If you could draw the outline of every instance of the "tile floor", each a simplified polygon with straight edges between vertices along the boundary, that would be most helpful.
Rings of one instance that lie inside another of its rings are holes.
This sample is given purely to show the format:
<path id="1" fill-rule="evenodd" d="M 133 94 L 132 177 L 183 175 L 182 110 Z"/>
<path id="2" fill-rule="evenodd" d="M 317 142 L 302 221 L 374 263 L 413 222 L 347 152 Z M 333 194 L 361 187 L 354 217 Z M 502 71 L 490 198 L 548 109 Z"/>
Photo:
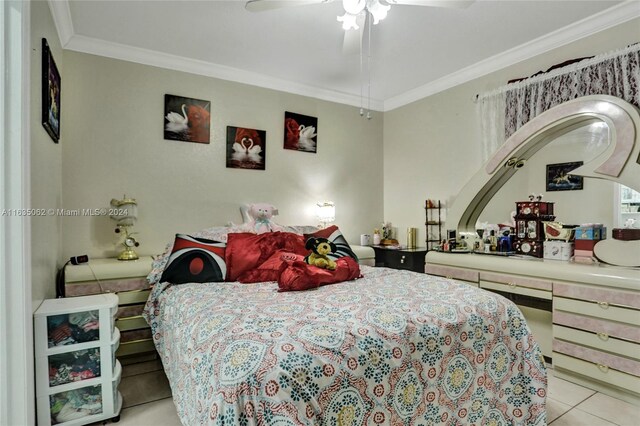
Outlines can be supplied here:
<path id="1" fill-rule="evenodd" d="M 547 408 L 547 419 L 551 426 L 640 426 L 640 407 L 625 402 L 555 377 L 549 368 Z M 123 379 L 120 386 L 125 402 L 125 407 L 121 413 L 121 421 L 113 426 L 181 426 L 171 397 L 168 384 L 162 370 L 136 372 L 129 369 L 129 373 Z M 142 402 L 145 398 L 153 402 Z"/>

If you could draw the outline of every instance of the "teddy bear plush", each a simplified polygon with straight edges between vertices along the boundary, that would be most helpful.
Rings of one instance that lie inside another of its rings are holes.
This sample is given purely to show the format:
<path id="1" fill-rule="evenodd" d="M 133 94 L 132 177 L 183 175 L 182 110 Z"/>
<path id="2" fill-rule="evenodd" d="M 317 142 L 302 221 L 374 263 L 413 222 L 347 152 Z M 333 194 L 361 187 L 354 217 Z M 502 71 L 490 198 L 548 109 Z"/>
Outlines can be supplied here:
<path id="1" fill-rule="evenodd" d="M 312 237 L 307 240 L 305 247 L 305 249 L 313 251 L 304 259 L 307 264 L 330 270 L 336 270 L 336 262 L 329 258 L 328 254 L 336 251 L 337 249 L 336 245 L 325 238 L 318 238 Z"/>
<path id="2" fill-rule="evenodd" d="M 272 205 L 264 203 L 257 203 L 249 205 L 247 212 L 250 219 L 248 223 L 247 223 L 249 230 L 258 234 L 269 232 L 282 231 L 282 227 L 276 224 L 271 220 L 273 216 L 278 214 L 277 209 Z"/>

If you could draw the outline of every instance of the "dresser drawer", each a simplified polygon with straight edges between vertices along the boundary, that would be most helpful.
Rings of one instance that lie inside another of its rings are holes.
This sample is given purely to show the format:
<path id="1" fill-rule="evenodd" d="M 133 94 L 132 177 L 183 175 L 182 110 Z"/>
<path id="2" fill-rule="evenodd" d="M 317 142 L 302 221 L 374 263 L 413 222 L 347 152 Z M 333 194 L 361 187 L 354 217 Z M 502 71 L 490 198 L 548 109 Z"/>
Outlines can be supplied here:
<path id="1" fill-rule="evenodd" d="M 554 324 L 560 325 L 595 333 L 603 333 L 609 336 L 629 341 L 640 343 L 640 327 L 617 322 L 590 317 L 586 317 L 578 314 L 554 310 L 553 315 L 553 320 Z"/>
<path id="2" fill-rule="evenodd" d="M 559 296 L 567 298 L 576 299 L 599 303 L 605 303 L 622 307 L 640 309 L 640 292 L 634 292 L 622 290 L 576 284 L 558 283 L 554 283 L 553 292 L 555 296 Z"/>
<path id="3" fill-rule="evenodd" d="M 512 288 L 517 287 L 551 292 L 553 288 L 553 284 L 551 281 L 543 280 L 535 278 L 490 272 L 480 272 L 480 281 L 492 282 L 498 284 L 504 284 Z"/>
<path id="4" fill-rule="evenodd" d="M 112 293 L 123 292 L 150 288 L 149 284 L 145 277 L 138 277 L 136 278 L 124 278 L 112 280 L 100 280 L 100 284 L 96 281 L 70 282 L 66 282 L 65 287 L 65 297 L 70 297 L 86 295 L 98 294 L 107 292 Z"/>
<path id="5" fill-rule="evenodd" d="M 376 250 L 376 266 L 384 266 L 395 269 L 408 270 L 424 273 L 425 269 L 425 257 L 426 251 L 424 250 L 411 251 L 405 250 L 381 249 Z"/>
<path id="6" fill-rule="evenodd" d="M 554 311 L 561 311 L 577 313 L 582 315 L 611 320 L 634 325 L 640 324 L 640 311 L 616 306 L 610 305 L 605 302 L 594 302 L 571 299 L 556 296 L 553 300 Z"/>
<path id="7" fill-rule="evenodd" d="M 631 359 L 595 349 L 565 341 L 554 339 L 553 344 L 553 351 L 584 360 L 596 364 L 601 371 L 605 372 L 610 369 L 612 369 L 639 377 L 640 377 L 640 361 Z"/>
<path id="8" fill-rule="evenodd" d="M 523 286 L 520 286 L 514 282 L 510 283 L 503 283 L 483 280 L 481 274 L 479 287 L 504 293 L 510 293 L 542 299 L 548 300 L 552 300 L 552 292 Z"/>
<path id="9" fill-rule="evenodd" d="M 554 369 L 563 370 L 567 370 L 590 379 L 596 380 L 619 387 L 636 394 L 640 394 L 640 380 L 638 377 L 609 368 L 608 370 L 600 369 L 597 364 L 562 354 L 554 351 L 553 354 L 553 361 Z"/>
<path id="10" fill-rule="evenodd" d="M 136 316 L 116 319 L 115 323 L 117 328 L 122 331 L 135 330 L 137 329 L 148 328 L 149 326 L 144 318 L 140 315 Z"/>
<path id="11" fill-rule="evenodd" d="M 450 278 L 464 281 L 469 284 L 478 287 L 479 275 L 479 271 L 470 270 L 459 268 L 430 264 L 427 263 L 425 267 L 425 272 L 428 274 Z"/>
<path id="12" fill-rule="evenodd" d="M 600 332 L 592 332 L 584 331 L 558 325 L 553 325 L 553 337 L 556 339 L 567 341 L 581 345 L 586 346 L 613 353 L 617 353 L 623 356 L 640 360 L 640 344 L 630 342 L 612 337 L 606 333 Z"/>
<path id="13" fill-rule="evenodd" d="M 152 339 L 143 339 L 138 341 L 125 342 L 121 343 L 116 353 L 116 357 L 120 357 L 148 352 L 155 352 L 155 346 Z"/>
<path id="14" fill-rule="evenodd" d="M 122 292 L 117 294 L 119 301 L 119 305 L 123 305 L 139 303 L 146 303 L 151 290 L 137 290 L 139 291 Z"/>

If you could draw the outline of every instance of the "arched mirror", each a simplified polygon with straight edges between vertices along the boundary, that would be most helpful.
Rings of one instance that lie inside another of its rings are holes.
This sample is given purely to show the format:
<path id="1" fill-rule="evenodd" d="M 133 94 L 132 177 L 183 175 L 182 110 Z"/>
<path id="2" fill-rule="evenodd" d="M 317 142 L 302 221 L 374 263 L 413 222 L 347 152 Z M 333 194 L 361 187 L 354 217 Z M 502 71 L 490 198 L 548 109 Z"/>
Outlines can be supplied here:
<path id="1" fill-rule="evenodd" d="M 524 201 L 530 193 L 543 194 L 543 200 L 555 202 L 557 219 L 565 223 L 600 222 L 615 226 L 617 210 L 614 201 L 619 187 L 615 182 L 640 192 L 640 137 L 636 129 L 640 129 L 640 115 L 634 106 L 618 98 L 601 95 L 580 98 L 554 107 L 533 119 L 511 136 L 499 150 L 463 189 L 456 199 L 449 213 L 446 225 L 447 229 L 456 229 L 460 232 L 473 233 L 477 220 L 493 223 L 503 222 L 509 219 L 509 213 L 515 209 L 515 201 Z M 553 181 L 563 179 L 561 174 L 548 176 L 554 165 L 580 162 L 584 164 L 571 171 L 572 175 L 582 176 L 584 185 L 581 190 L 555 190 Z M 549 178 L 553 185 L 546 185 Z"/>

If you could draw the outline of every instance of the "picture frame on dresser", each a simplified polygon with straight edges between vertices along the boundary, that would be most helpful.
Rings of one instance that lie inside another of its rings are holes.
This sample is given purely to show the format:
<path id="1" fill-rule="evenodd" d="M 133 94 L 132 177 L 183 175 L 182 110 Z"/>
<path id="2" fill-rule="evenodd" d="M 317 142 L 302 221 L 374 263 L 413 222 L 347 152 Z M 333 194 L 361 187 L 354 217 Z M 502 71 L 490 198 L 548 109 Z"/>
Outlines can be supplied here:
<path id="1" fill-rule="evenodd" d="M 569 172 L 576 169 L 584 164 L 585 163 L 582 161 L 551 164 L 546 165 L 546 191 L 557 191 L 582 190 L 584 186 L 584 177 L 577 175 L 573 175 Z"/>

